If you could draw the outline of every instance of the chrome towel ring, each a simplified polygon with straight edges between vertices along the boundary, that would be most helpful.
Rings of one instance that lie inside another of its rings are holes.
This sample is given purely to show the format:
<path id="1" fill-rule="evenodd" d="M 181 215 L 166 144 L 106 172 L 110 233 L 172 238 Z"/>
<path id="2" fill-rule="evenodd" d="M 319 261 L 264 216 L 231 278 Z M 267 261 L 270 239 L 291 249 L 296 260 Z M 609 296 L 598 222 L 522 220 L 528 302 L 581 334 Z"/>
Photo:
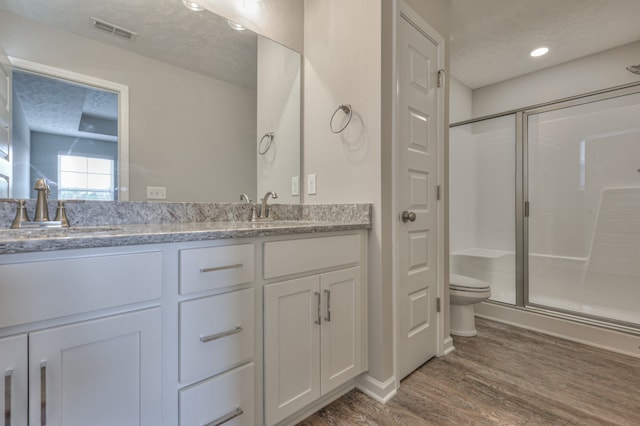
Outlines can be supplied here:
<path id="1" fill-rule="evenodd" d="M 258 153 L 261 155 L 267 154 L 265 153 L 269 151 L 273 142 L 275 136 L 273 132 L 269 132 L 269 133 L 264 134 L 260 140 L 258 148 Z M 266 145 L 266 148 L 262 149 L 263 143 L 263 141 L 268 137 L 268 141 Z"/>
<path id="2" fill-rule="evenodd" d="M 349 125 L 352 118 L 352 114 L 353 112 L 350 104 L 341 104 L 334 112 L 330 120 L 330 128 L 333 133 L 339 133 L 345 130 L 348 125 Z M 334 121 L 336 115 L 341 109 L 348 117 L 346 123 L 339 130 L 335 130 L 333 121 Z"/>

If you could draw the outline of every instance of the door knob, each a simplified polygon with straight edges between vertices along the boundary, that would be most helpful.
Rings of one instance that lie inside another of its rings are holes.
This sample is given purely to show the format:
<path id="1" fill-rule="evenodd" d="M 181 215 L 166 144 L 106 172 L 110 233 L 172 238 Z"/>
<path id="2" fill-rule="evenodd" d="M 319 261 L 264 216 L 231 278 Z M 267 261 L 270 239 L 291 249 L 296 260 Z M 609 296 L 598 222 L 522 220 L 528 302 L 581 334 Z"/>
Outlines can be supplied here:
<path id="1" fill-rule="evenodd" d="M 414 212 L 404 211 L 403 210 L 401 218 L 404 223 L 409 222 L 407 221 L 414 222 L 416 219 L 416 215 Z"/>

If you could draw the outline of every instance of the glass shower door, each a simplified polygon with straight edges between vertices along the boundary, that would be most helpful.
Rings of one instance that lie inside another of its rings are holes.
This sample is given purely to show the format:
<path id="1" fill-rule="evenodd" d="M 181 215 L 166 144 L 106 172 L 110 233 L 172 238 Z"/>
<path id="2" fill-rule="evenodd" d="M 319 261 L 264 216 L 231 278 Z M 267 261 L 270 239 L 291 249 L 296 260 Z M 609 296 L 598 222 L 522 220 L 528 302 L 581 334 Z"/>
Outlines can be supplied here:
<path id="1" fill-rule="evenodd" d="M 515 198 L 516 178 L 516 114 L 488 119 L 450 128 L 449 148 L 450 160 L 450 252 L 451 273 L 471 277 L 488 283 L 491 289 L 491 300 L 511 304 L 516 302 Z"/>
<path id="2" fill-rule="evenodd" d="M 526 113 L 527 197 L 529 202 L 527 304 L 623 323 L 640 324 L 640 94 L 627 92 L 607 99 L 603 96 Z"/>

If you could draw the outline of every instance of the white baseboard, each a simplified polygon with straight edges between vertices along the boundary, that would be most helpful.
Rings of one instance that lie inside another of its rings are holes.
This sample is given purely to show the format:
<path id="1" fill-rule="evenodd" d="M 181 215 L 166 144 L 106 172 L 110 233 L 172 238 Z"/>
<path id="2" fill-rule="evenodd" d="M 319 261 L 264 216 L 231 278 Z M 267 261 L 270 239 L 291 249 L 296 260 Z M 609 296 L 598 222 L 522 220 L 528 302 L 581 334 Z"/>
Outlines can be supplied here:
<path id="1" fill-rule="evenodd" d="M 482 302 L 474 306 L 476 316 L 558 337 L 572 341 L 640 358 L 640 336 L 629 334 L 592 325 L 540 313 L 529 311 L 525 309 L 513 307 L 492 303 Z"/>
<path id="2" fill-rule="evenodd" d="M 443 350 L 442 354 L 438 355 L 439 357 L 441 356 L 445 356 L 449 354 L 454 351 L 455 351 L 455 347 L 453 345 L 453 340 L 451 336 L 448 336 L 443 342 Z"/>
<path id="3" fill-rule="evenodd" d="M 393 376 L 384 382 L 381 382 L 367 374 L 363 374 L 356 382 L 356 388 L 358 389 L 368 396 L 380 403 L 385 404 L 396 394 L 397 388 L 395 376 Z"/>

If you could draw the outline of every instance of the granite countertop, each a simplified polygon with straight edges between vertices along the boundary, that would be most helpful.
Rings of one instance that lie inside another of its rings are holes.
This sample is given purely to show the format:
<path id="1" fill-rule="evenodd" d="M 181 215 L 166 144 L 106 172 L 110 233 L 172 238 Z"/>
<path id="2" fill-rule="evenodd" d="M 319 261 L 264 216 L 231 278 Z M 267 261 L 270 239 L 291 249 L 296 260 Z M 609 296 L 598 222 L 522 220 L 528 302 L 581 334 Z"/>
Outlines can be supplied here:
<path id="1" fill-rule="evenodd" d="M 197 205 L 195 208 L 181 204 L 149 205 L 130 204 L 100 204 L 99 209 L 117 209 L 117 213 L 121 215 L 121 220 L 102 221 L 98 223 L 86 220 L 66 228 L 30 228 L 16 229 L 0 228 L 0 254 L 4 254 L 118 246 L 243 238 L 366 229 L 371 229 L 371 205 L 325 205 L 303 206 L 279 206 L 277 212 L 281 218 L 270 222 L 251 222 L 243 219 L 246 215 L 246 211 L 238 209 L 237 205 Z M 171 221 L 136 224 L 122 223 L 135 211 L 138 218 L 141 207 L 147 218 L 154 212 L 170 212 Z M 86 212 L 95 212 L 96 205 Z"/>
<path id="2" fill-rule="evenodd" d="M 0 230 L 0 254 L 71 249 L 105 247 L 128 245 L 151 244 L 255 237 L 338 231 L 371 228 L 369 223 L 346 223 L 286 220 L 269 222 L 209 222 L 187 223 L 114 225 L 39 229 Z"/>

